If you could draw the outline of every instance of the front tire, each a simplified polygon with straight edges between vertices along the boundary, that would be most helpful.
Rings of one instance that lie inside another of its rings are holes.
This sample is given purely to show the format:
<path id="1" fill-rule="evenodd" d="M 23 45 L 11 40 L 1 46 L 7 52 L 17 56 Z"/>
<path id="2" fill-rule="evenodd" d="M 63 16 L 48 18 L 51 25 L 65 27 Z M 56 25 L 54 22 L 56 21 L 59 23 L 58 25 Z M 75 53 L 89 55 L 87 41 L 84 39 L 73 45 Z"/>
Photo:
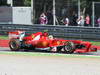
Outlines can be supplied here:
<path id="1" fill-rule="evenodd" d="M 70 54 L 74 52 L 75 50 L 75 46 L 73 42 L 68 42 L 70 41 L 66 42 L 64 48 L 64 52 Z"/>
<path id="2" fill-rule="evenodd" d="M 11 51 L 19 51 L 19 50 L 21 47 L 21 42 L 17 39 L 11 39 L 9 43 L 9 48 L 10 46 Z"/>

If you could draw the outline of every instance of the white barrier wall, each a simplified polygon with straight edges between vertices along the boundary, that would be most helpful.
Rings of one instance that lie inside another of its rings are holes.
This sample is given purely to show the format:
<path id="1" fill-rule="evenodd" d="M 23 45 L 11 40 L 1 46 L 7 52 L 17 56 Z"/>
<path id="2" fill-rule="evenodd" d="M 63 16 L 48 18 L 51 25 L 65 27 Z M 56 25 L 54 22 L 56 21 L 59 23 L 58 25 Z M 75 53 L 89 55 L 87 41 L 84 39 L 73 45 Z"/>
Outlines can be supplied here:
<path id="1" fill-rule="evenodd" d="M 13 7 L 13 24 L 32 24 L 32 20 L 30 19 L 32 19 L 31 14 L 31 7 Z"/>

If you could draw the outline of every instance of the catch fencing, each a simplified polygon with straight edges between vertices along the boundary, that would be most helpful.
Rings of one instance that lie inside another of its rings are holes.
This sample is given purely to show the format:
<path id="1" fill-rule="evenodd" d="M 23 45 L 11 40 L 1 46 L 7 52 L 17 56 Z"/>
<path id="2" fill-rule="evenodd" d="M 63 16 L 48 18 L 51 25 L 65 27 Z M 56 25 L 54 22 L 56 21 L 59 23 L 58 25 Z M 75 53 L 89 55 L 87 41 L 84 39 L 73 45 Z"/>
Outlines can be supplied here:
<path id="1" fill-rule="evenodd" d="M 40 31 L 48 30 L 48 31 L 50 35 L 54 35 L 56 37 L 60 38 L 73 39 L 77 39 L 84 40 L 82 39 L 87 40 L 100 40 L 100 28 L 96 28 L 95 26 L 95 28 L 89 27 L 72 27 L 74 26 L 70 27 L 60 26 L 46 25 L 25 25 L 11 24 L 0 24 L 0 35 L 7 35 L 8 33 L 8 32 L 16 30 L 24 30 L 28 32 L 29 33 L 42 32 Z"/>

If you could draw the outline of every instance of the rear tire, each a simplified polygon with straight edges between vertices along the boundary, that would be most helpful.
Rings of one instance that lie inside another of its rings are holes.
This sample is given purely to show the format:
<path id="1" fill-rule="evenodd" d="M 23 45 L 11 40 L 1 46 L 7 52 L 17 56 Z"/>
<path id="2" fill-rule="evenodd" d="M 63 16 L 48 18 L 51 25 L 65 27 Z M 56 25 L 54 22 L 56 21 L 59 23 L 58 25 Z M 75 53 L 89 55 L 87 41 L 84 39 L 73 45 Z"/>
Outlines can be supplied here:
<path id="1" fill-rule="evenodd" d="M 19 51 L 19 50 L 21 47 L 21 42 L 17 39 L 11 39 L 9 43 L 9 48 L 10 46 L 11 51 Z"/>
<path id="2" fill-rule="evenodd" d="M 66 42 L 64 48 L 64 52 L 70 54 L 74 52 L 75 50 L 75 46 L 73 42 L 68 42 L 70 41 Z"/>

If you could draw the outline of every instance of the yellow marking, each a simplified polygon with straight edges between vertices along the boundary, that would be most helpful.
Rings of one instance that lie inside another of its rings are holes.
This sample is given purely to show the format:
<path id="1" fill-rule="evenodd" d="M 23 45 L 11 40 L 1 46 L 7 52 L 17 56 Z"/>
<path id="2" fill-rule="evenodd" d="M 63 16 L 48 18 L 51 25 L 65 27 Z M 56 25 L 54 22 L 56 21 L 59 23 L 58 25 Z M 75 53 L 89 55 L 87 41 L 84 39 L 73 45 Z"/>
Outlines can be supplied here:
<path id="1" fill-rule="evenodd" d="M 32 39 L 33 38 L 36 36 L 32 35 Z"/>

